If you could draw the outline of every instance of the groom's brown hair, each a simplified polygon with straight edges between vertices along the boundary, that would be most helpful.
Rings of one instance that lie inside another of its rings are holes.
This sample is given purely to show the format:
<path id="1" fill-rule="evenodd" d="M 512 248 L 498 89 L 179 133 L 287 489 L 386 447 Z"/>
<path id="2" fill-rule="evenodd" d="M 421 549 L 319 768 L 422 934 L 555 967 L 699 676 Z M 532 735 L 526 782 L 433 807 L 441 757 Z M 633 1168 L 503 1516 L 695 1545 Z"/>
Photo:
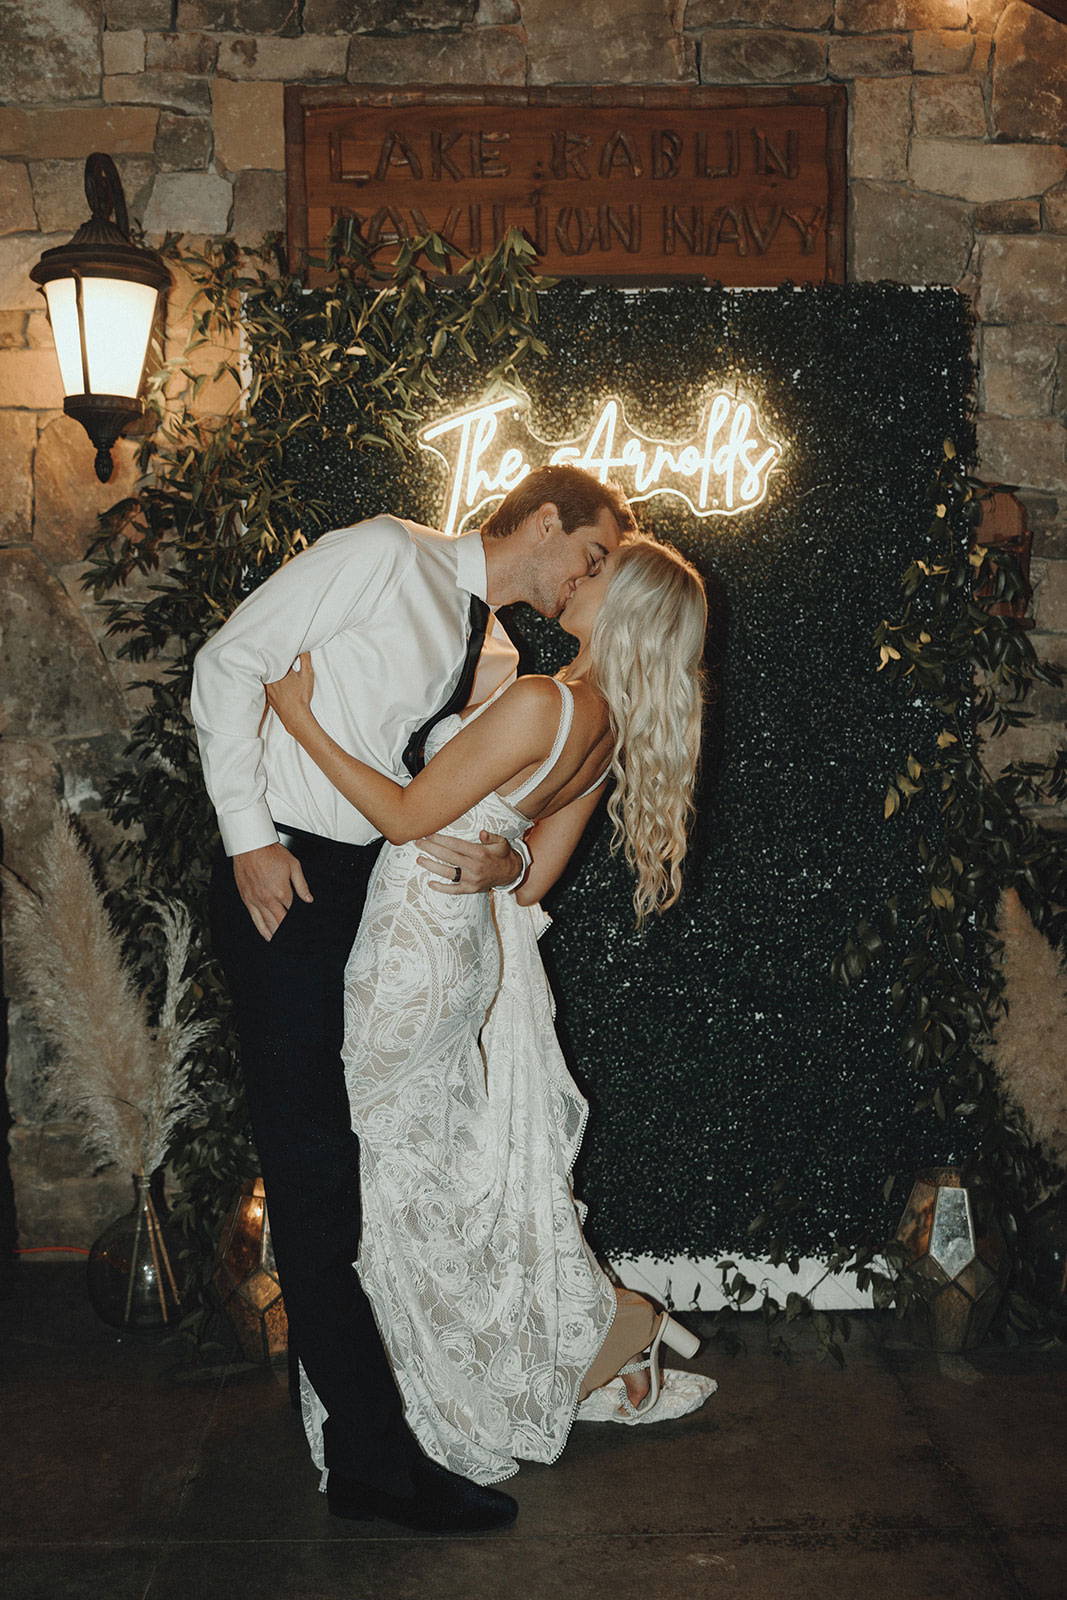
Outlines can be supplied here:
<path id="1" fill-rule="evenodd" d="M 607 507 L 612 513 L 622 534 L 635 531 L 637 523 L 623 490 L 612 481 L 603 482 L 582 469 L 567 465 L 548 465 L 532 469 L 516 487 L 510 491 L 481 527 L 482 536 L 493 538 L 506 537 L 543 504 L 555 503 L 565 533 L 594 523 L 601 510 Z"/>

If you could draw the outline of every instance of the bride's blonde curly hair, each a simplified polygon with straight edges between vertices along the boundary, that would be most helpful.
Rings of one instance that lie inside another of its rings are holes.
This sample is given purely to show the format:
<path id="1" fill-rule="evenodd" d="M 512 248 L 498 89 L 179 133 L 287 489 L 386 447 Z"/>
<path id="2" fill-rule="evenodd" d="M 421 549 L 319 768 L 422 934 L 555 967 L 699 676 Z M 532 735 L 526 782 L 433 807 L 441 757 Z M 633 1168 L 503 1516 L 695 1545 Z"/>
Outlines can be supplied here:
<path id="1" fill-rule="evenodd" d="M 611 769 L 615 781 L 608 808 L 613 827 L 612 851 L 622 849 L 636 877 L 634 904 L 639 928 L 651 913 L 661 913 L 676 902 L 681 892 L 681 865 L 686 852 L 700 746 L 705 687 L 702 660 L 707 623 L 707 604 L 703 581 L 694 567 L 673 547 L 638 535 L 621 545 L 590 639 L 590 658 L 596 685 L 608 704 L 614 741 Z"/>

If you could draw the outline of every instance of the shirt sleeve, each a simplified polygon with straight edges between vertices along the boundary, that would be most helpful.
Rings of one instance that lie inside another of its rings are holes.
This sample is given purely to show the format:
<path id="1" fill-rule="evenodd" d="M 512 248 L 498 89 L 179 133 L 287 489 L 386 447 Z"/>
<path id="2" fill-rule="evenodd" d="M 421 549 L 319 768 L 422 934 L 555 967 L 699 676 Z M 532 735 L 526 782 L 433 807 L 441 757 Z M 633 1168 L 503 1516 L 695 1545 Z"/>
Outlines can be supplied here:
<path id="1" fill-rule="evenodd" d="M 414 547 L 403 525 L 391 517 L 374 520 L 328 533 L 274 574 L 242 604 L 196 655 L 191 703 L 206 786 L 216 811 L 226 853 L 232 855 L 278 842 L 265 797 L 267 783 L 260 732 L 265 708 L 263 685 L 284 675 L 301 652 L 312 652 L 343 631 L 360 626 L 376 614 L 414 561 Z"/>

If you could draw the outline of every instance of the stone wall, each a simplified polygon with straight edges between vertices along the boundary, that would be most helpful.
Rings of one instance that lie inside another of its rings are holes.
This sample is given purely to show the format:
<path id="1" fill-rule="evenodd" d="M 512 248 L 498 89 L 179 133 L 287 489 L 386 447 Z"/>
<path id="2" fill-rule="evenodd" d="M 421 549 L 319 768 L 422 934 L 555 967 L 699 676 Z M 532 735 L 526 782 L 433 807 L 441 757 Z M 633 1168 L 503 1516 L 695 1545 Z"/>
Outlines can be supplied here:
<path id="1" fill-rule="evenodd" d="M 970 0 L 578 0 L 258 0 L 0 0 L 0 453 L 5 491 L 0 500 L 0 642 L 6 698 L 0 781 L 5 857 L 16 870 L 29 866 L 49 793 L 62 792 L 103 844 L 99 789 L 123 745 L 131 673 L 116 663 L 77 582 L 96 514 L 132 483 L 132 444 L 119 445 L 112 484 L 98 485 L 86 436 L 64 415 L 49 331 L 27 271 L 45 248 L 64 241 L 85 216 L 82 165 L 90 150 L 109 151 L 119 162 L 131 207 L 149 233 L 226 234 L 251 242 L 284 224 L 283 82 L 560 84 L 847 82 L 850 96 L 850 263 L 854 278 L 956 284 L 974 299 L 981 366 L 980 435 L 984 473 L 1021 484 L 1036 536 L 1036 643 L 1067 666 L 1067 481 L 1061 413 L 1067 389 L 1067 154 L 1062 144 L 1067 94 L 1067 29 L 1025 4 Z M 23 1243 L 86 1242 L 126 1193 L 124 1174 L 91 1179 L 65 1128 L 45 1122 L 32 1086 L 36 1041 L 14 1004 L 9 1071 L 14 1175 Z M 1056 744 L 1065 698 L 1042 690 L 1035 722 L 1011 737 L 1011 755 L 1044 755 Z M 171 336 L 180 334 L 182 286 L 173 296 Z"/>

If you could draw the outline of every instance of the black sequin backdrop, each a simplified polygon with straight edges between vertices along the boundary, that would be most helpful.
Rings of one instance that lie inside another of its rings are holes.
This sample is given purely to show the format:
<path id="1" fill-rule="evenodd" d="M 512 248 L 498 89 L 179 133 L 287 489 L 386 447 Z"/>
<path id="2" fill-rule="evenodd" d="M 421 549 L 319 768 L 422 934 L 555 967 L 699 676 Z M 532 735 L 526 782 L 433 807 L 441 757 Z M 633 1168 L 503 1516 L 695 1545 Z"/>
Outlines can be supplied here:
<path id="1" fill-rule="evenodd" d="M 680 501 L 664 497 L 640 508 L 645 525 L 677 544 L 708 577 L 714 605 L 709 653 L 719 697 L 709 721 L 699 827 L 683 902 L 640 936 L 634 933 L 627 872 L 609 856 L 602 808 L 551 907 L 557 920 L 543 943 L 559 1002 L 561 1035 L 571 1068 L 593 1103 L 577 1180 L 597 1245 L 617 1255 L 760 1253 L 748 1227 L 779 1177 L 797 1203 L 781 1231 L 787 1248 L 806 1255 L 893 1219 L 900 1199 L 885 1209 L 883 1182 L 941 1153 L 929 1116 L 912 1110 L 920 1088 L 903 1067 L 883 976 L 877 971 L 849 992 L 833 983 L 828 969 L 847 932 L 890 893 L 916 894 L 915 817 L 882 821 L 887 781 L 907 753 L 928 750 L 936 717 L 914 694 L 879 677 L 870 635 L 877 622 L 899 609 L 902 570 L 927 548 L 931 486 L 946 436 L 969 454 L 970 326 L 966 303 L 951 289 L 918 291 L 886 283 L 740 293 L 692 286 L 637 292 L 563 284 L 543 296 L 542 334 L 552 354 L 523 366 L 539 434 L 574 438 L 607 392 L 619 395 L 634 426 L 661 439 L 691 434 L 703 390 L 740 382 L 785 450 L 764 504 L 740 517 L 697 520 Z M 328 496 L 335 526 L 387 509 L 433 524 L 443 505 L 444 469 L 428 454 L 412 467 L 320 448 L 296 458 L 307 487 Z M 556 670 L 570 641 L 523 607 L 510 620 L 525 643 L 528 669 Z M 451 408 L 480 398 L 475 368 L 459 362 L 446 378 Z"/>

